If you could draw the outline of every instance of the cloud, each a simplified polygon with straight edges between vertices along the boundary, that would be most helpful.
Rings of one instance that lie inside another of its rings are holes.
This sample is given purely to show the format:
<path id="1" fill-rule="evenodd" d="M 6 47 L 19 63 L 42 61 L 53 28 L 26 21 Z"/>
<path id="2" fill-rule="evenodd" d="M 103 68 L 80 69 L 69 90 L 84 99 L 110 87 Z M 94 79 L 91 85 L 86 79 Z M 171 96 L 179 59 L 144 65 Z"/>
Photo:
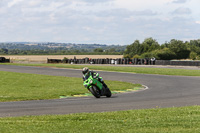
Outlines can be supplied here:
<path id="1" fill-rule="evenodd" d="M 78 0 L 80 1 L 88 3 L 104 3 L 113 1 L 115 0 Z"/>
<path id="2" fill-rule="evenodd" d="M 173 0 L 172 3 L 181 4 L 185 3 L 189 0 Z"/>
<path id="3" fill-rule="evenodd" d="M 144 16 L 151 16 L 158 15 L 158 13 L 151 11 L 153 10 L 148 9 L 146 10 L 140 11 L 136 11 L 132 13 L 135 15 Z"/>
<path id="4" fill-rule="evenodd" d="M 145 17 L 158 15 L 158 13 L 157 12 L 153 12 L 153 11 L 149 9 L 149 10 L 136 11 L 132 11 L 125 9 L 112 9 L 108 10 L 105 10 L 97 13 L 95 12 L 92 13 L 97 17 L 102 17 L 117 18 L 123 18 L 127 19 L 131 17 L 136 16 Z"/>
<path id="5" fill-rule="evenodd" d="M 8 3 L 8 7 L 10 8 L 15 5 L 21 3 L 19 2 L 23 2 L 23 0 L 13 0 L 9 2 Z"/>
<path id="6" fill-rule="evenodd" d="M 195 21 L 196 24 L 200 24 L 200 21 Z"/>
<path id="7" fill-rule="evenodd" d="M 189 8 L 185 8 L 181 7 L 179 8 L 178 8 L 171 13 L 174 15 L 187 15 L 192 13 L 192 12 Z"/>
<path id="8" fill-rule="evenodd" d="M 191 38 L 197 37 L 200 33 L 199 29 L 200 29 L 198 0 L 174 0 L 173 3 L 182 3 L 180 8 L 177 8 L 177 4 L 172 4 L 172 0 L 156 0 L 152 1 L 142 0 L 126 0 L 126 2 L 122 0 L 51 0 L 0 0 L 0 31 L 0 41 L 55 41 L 62 42 L 85 43 L 94 43 L 117 44 L 130 44 L 136 39 L 143 40 L 148 37 L 152 37 L 161 42 L 167 41 L 173 38 L 181 39 L 181 37 L 186 38 L 187 36 Z"/>

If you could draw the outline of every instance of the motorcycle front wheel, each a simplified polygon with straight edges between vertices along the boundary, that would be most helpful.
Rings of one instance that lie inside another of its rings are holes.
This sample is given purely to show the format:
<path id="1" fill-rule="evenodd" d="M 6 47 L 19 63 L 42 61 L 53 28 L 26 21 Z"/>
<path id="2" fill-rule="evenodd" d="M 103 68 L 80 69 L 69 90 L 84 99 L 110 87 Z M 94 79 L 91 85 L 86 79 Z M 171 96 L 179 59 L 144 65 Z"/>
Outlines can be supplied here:
<path id="1" fill-rule="evenodd" d="M 89 88 L 89 90 L 96 98 L 100 98 L 100 93 L 99 89 L 95 86 L 91 86 L 93 87 Z"/>

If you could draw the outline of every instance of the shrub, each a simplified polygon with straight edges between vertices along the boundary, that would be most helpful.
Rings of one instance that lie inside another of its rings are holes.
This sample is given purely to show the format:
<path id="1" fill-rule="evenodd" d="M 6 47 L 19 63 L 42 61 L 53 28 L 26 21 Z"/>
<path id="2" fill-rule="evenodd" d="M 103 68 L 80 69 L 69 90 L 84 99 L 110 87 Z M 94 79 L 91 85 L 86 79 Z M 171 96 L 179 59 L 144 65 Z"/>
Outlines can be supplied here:
<path id="1" fill-rule="evenodd" d="M 171 49 L 167 48 L 164 48 L 164 49 L 156 51 L 156 55 L 157 59 L 164 60 L 168 60 L 175 59 L 176 58 L 176 54 L 173 52 L 169 50 Z"/>
<path id="2" fill-rule="evenodd" d="M 197 59 L 198 56 L 197 53 L 192 51 L 191 53 L 190 51 L 190 56 L 189 54 L 190 59 L 194 60 Z"/>
<path id="3" fill-rule="evenodd" d="M 196 60 L 200 60 L 200 56 L 198 56 L 197 55 Z"/>
<path id="4" fill-rule="evenodd" d="M 128 54 L 124 54 L 123 57 L 124 58 L 130 58 L 132 57 Z"/>
<path id="5" fill-rule="evenodd" d="M 136 55 L 133 56 L 133 58 L 141 58 L 141 56 L 140 56 L 136 54 Z"/>
<path id="6" fill-rule="evenodd" d="M 141 58 L 151 58 L 156 57 L 155 51 L 153 51 L 151 52 L 143 53 L 141 56 Z"/>

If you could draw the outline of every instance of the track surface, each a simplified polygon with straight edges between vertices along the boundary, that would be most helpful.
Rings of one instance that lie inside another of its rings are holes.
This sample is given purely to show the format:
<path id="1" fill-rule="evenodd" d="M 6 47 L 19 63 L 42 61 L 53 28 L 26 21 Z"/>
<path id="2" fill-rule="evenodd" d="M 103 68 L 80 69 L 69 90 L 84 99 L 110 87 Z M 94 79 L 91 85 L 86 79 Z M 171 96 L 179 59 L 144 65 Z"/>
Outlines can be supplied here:
<path id="1" fill-rule="evenodd" d="M 153 75 L 124 73 L 110 72 L 96 71 L 106 80 L 113 80 L 124 81 L 134 83 L 139 83 L 145 85 L 149 87 L 149 89 L 133 93 L 119 94 L 114 95 L 110 98 L 103 98 L 97 99 L 93 97 L 72 98 L 51 100 L 26 101 L 18 102 L 0 102 L 0 117 L 32 115 L 57 114 L 65 114 L 87 112 L 93 112 L 116 111 L 120 110 L 141 109 L 147 108 L 166 107 L 197 105 L 200 105 L 200 77 L 171 76 Z M 0 71 L 6 71 L 26 73 L 32 73 L 39 74 L 60 76 L 77 77 L 81 77 L 81 70 L 66 69 L 48 68 L 34 67 L 14 66 L 0 65 Z"/>

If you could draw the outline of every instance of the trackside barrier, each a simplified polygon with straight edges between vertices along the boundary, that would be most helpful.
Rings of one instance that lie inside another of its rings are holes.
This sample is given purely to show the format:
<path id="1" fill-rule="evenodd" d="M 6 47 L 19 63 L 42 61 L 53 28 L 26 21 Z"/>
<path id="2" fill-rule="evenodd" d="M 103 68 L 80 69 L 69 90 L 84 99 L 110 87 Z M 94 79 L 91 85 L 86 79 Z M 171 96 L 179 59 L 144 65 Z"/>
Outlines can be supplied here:
<path id="1" fill-rule="evenodd" d="M 79 59 L 70 59 L 64 58 L 63 60 L 59 59 L 47 59 L 47 63 L 60 63 L 77 64 L 116 64 L 114 65 L 120 64 L 127 65 L 131 64 L 138 65 L 154 65 L 155 63 L 155 61 L 151 61 L 150 59 L 140 59 L 134 58 L 136 59 L 122 58 L 112 59 L 112 58 L 96 59 L 87 58 Z"/>
<path id="2" fill-rule="evenodd" d="M 77 64 L 111 64 L 115 65 L 119 64 L 126 65 L 170 65 L 187 66 L 200 66 L 200 61 L 184 61 L 166 60 L 157 60 L 153 59 L 153 60 L 149 58 L 143 59 L 133 58 L 135 59 L 122 58 L 114 59 L 110 58 L 102 59 L 98 59 L 85 58 L 81 59 L 62 59 L 64 60 L 58 59 L 47 59 L 47 63 L 60 63 Z"/>
<path id="3" fill-rule="evenodd" d="M 10 59 L 6 59 L 5 57 L 0 57 L 0 63 L 10 63 Z"/>
<path id="4" fill-rule="evenodd" d="M 169 65 L 184 66 L 200 66 L 200 61 L 184 61 L 170 60 L 156 60 L 155 65 Z"/>
<path id="5" fill-rule="evenodd" d="M 47 63 L 62 63 L 62 60 L 60 59 L 47 59 Z M 63 63 L 64 63 L 64 62 L 63 61 Z"/>

